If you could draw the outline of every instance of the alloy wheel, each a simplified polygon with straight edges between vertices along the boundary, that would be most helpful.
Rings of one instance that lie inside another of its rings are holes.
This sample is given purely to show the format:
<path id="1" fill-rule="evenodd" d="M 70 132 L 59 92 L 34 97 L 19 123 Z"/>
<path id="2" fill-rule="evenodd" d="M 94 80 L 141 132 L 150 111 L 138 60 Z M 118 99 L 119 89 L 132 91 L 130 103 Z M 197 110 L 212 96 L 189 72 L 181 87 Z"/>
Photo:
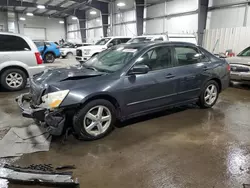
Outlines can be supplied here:
<path id="1" fill-rule="evenodd" d="M 86 114 L 83 121 L 83 126 L 87 133 L 93 136 L 97 136 L 106 132 L 110 126 L 111 125 L 112 117 L 110 110 L 106 107 L 101 105 L 99 105 L 90 109 Z"/>
<path id="2" fill-rule="evenodd" d="M 22 75 L 16 72 L 11 72 L 13 73 L 9 73 L 6 77 L 6 83 L 9 87 L 13 88 L 17 88 L 21 86 L 23 83 L 23 79 Z"/>
<path id="3" fill-rule="evenodd" d="M 206 104 L 211 105 L 216 101 L 218 95 L 218 91 L 217 87 L 213 84 L 210 84 L 205 91 L 204 99 L 206 103 Z"/>

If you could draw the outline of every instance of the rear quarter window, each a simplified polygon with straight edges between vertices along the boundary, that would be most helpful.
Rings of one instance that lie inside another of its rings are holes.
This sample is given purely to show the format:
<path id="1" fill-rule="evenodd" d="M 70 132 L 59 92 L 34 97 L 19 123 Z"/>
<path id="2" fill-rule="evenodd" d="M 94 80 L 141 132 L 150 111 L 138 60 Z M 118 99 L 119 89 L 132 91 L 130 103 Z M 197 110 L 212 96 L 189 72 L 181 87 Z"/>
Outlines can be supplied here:
<path id="1" fill-rule="evenodd" d="M 4 52 L 9 51 L 30 51 L 31 49 L 29 45 L 27 43 L 23 38 L 17 36 L 5 35 L 0 35 L 0 51 Z"/>

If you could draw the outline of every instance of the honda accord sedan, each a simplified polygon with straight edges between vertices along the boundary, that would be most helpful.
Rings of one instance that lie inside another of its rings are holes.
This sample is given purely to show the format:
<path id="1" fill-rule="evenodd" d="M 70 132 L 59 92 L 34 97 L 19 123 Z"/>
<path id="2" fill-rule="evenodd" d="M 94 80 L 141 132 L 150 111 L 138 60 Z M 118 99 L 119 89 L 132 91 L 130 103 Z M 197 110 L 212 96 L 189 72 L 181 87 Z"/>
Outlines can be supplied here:
<path id="1" fill-rule="evenodd" d="M 34 77 L 30 82 L 30 92 L 22 95 L 16 99 L 21 109 L 24 117 L 35 119 L 48 127 L 52 135 L 61 135 L 67 127 L 72 127 L 76 135 L 80 138 L 86 140 L 95 140 L 104 137 L 112 131 L 116 120 L 122 121 L 134 117 L 143 115 L 173 107 L 183 105 L 190 103 L 196 103 L 202 108 L 211 108 L 216 102 L 221 91 L 228 87 L 230 76 L 230 65 L 224 60 L 216 57 L 202 48 L 191 43 L 169 42 L 157 43 L 129 44 L 113 47 L 97 55 L 79 67 L 62 68 L 44 71 L 44 72 Z M 26 108 L 28 102 L 30 107 Z"/>
<path id="2" fill-rule="evenodd" d="M 248 47 L 241 52 L 235 57 L 226 58 L 228 59 L 226 60 L 230 63 L 231 69 L 231 81 L 241 82 L 246 83 L 250 83 L 250 47 Z"/>

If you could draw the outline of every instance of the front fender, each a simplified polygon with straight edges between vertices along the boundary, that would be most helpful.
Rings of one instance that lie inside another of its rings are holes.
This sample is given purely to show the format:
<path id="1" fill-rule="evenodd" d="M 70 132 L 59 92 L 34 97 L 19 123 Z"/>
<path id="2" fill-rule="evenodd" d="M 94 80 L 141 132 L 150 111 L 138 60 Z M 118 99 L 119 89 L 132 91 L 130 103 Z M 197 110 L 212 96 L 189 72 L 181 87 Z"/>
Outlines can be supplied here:
<path id="1" fill-rule="evenodd" d="M 84 104 L 87 101 L 93 98 L 100 98 L 106 96 L 110 97 L 115 99 L 115 98 L 111 93 L 107 92 L 99 92 L 92 94 L 88 93 L 84 91 L 80 92 L 70 92 L 64 100 L 60 106 L 60 107 L 64 107 L 78 105 Z"/>

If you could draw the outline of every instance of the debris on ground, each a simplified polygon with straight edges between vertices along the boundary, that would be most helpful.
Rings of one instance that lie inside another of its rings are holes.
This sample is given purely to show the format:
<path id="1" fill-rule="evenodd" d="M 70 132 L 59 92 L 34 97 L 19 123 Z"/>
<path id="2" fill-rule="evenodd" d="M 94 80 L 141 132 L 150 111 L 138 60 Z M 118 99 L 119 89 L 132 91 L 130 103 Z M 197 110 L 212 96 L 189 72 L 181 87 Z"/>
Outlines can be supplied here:
<path id="1" fill-rule="evenodd" d="M 22 156 L 23 154 L 39 152 L 44 151 L 49 151 L 51 141 L 52 137 L 45 129 L 36 125 L 29 125 L 31 126 L 21 128 L 17 128 L 15 127 L 10 129 L 0 142 L 0 158 L 11 157 L 15 157 Z"/>
<path id="2" fill-rule="evenodd" d="M 35 164 L 25 167 L 23 167 L 15 165 L 10 165 L 6 164 L 3 168 L 0 168 L 0 178 L 5 179 L 7 179 L 10 183 L 19 184 L 33 184 L 53 186 L 65 187 L 79 187 L 79 183 L 77 179 L 74 181 L 72 177 L 73 172 L 59 172 L 55 170 L 51 164 L 43 164 L 33 165 Z M 64 165 L 67 166 L 74 166 L 72 165 Z"/>

